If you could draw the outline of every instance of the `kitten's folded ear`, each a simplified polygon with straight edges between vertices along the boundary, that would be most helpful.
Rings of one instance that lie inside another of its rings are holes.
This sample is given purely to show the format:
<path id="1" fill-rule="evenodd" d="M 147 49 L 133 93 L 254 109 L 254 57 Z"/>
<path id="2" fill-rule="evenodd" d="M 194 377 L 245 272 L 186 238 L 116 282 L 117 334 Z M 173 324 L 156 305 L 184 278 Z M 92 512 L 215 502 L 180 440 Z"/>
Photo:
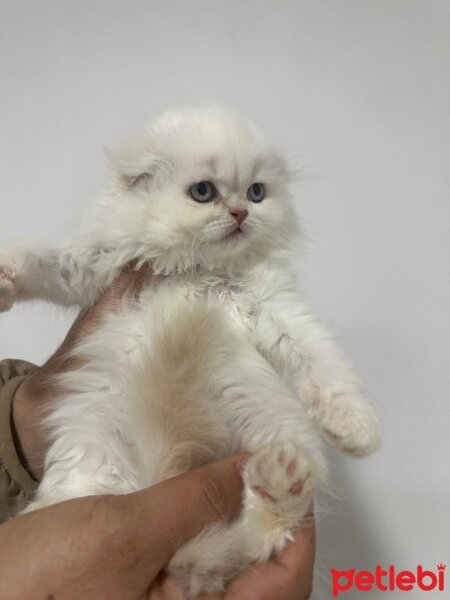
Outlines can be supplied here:
<path id="1" fill-rule="evenodd" d="M 158 178 L 158 176 L 169 169 L 171 164 L 168 158 L 150 149 L 149 139 L 139 138 L 133 140 L 117 151 L 111 151 L 105 148 L 105 152 L 109 163 L 110 168 L 117 182 L 125 189 L 140 188 L 148 188 L 150 182 Z"/>

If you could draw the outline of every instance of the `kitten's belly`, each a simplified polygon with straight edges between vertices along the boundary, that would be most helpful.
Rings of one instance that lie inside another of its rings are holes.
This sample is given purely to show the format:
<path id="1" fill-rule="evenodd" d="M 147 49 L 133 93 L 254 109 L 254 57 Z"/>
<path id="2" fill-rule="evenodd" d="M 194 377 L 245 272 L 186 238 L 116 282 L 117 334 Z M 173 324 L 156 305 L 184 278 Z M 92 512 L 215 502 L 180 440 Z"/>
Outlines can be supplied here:
<path id="1" fill-rule="evenodd" d="M 127 407 L 132 423 L 132 442 L 140 458 L 141 472 L 151 474 L 150 479 L 141 481 L 143 486 L 216 458 L 228 455 L 239 450 L 239 444 L 221 416 L 221 394 L 215 383 L 223 366 L 223 356 L 245 336 L 245 324 L 236 305 L 220 290 L 216 296 L 192 293 L 192 288 L 187 286 L 174 289 L 160 288 L 155 290 L 149 289 L 143 295 L 138 309 L 133 308 L 111 318 L 108 327 L 118 334 L 118 387 L 122 396 L 127 395 Z M 158 463 L 158 474 L 154 469 Z"/>

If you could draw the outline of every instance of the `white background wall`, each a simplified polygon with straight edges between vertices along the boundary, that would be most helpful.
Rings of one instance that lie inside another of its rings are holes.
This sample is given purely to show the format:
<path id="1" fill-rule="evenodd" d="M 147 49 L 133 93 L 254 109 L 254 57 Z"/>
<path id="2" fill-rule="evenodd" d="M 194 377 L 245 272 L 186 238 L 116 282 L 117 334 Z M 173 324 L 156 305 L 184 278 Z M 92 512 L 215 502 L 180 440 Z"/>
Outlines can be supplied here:
<path id="1" fill-rule="evenodd" d="M 449 261 L 450 5 L 448 0 L 313 0 L 306 1 L 210 0 L 1 0 L 0 5 L 0 205 L 0 243 L 15 239 L 61 239 L 73 228 L 83 205 L 105 185 L 106 171 L 102 145 L 114 146 L 129 132 L 167 108 L 184 104 L 216 101 L 232 107 L 255 120 L 292 159 L 304 161 L 304 176 L 295 189 L 298 212 L 310 239 L 297 262 L 305 297 L 322 320 L 331 325 L 363 378 L 384 424 L 384 447 L 379 453 L 361 463 L 332 453 L 334 477 L 341 499 L 334 503 L 334 515 L 324 516 L 320 523 L 321 545 L 334 568 L 373 567 L 379 563 L 412 569 L 419 563 L 432 568 L 450 558 L 449 400 Z M 62 339 L 71 317 L 46 305 L 27 305 L 0 316 L 0 356 L 43 361 Z M 430 597 L 435 594 L 409 593 L 408 598 Z M 369 598 L 388 596 L 373 592 Z"/>

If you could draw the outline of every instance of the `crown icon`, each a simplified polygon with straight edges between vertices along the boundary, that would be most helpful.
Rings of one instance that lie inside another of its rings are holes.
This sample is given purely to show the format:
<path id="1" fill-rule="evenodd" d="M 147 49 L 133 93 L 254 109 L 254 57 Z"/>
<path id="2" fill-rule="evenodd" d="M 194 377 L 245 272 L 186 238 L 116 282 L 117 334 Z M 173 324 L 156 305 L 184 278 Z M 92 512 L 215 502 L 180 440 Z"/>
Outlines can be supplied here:
<path id="1" fill-rule="evenodd" d="M 446 567 L 446 565 L 441 563 L 442 564 L 437 565 L 437 569 L 440 571 L 445 571 Z"/>

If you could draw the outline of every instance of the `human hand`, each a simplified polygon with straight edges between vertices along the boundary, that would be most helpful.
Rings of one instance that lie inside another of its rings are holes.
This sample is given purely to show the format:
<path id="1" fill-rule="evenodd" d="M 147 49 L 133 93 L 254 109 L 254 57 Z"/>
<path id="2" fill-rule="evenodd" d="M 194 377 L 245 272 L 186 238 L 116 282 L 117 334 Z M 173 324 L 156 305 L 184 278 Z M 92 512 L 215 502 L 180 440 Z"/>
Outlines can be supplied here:
<path id="1" fill-rule="evenodd" d="M 63 391 L 57 389 L 54 380 L 57 374 L 77 368 L 80 360 L 71 355 L 79 340 L 97 327 L 107 315 L 120 309 L 124 296 L 138 296 L 144 285 L 151 277 L 148 264 L 137 270 L 132 265 L 128 265 L 120 273 L 111 286 L 102 293 L 96 303 L 87 310 L 82 310 L 74 322 L 61 345 L 45 364 L 31 373 L 17 391 L 13 401 L 13 426 L 17 451 L 23 464 L 36 479 L 41 479 L 45 453 L 47 449 L 47 440 L 41 431 L 40 426 L 43 410 Z"/>
<path id="2" fill-rule="evenodd" d="M 121 496 L 94 496 L 74 499 L 19 516 L 0 526 L 0 599 L 7 600 L 63 599 L 102 600 L 136 600 L 156 598 L 154 584 L 160 577 L 161 571 L 182 544 L 196 535 L 211 522 L 230 519 L 239 511 L 242 486 L 240 472 L 245 461 L 245 454 L 214 462 L 141 491 Z"/>

